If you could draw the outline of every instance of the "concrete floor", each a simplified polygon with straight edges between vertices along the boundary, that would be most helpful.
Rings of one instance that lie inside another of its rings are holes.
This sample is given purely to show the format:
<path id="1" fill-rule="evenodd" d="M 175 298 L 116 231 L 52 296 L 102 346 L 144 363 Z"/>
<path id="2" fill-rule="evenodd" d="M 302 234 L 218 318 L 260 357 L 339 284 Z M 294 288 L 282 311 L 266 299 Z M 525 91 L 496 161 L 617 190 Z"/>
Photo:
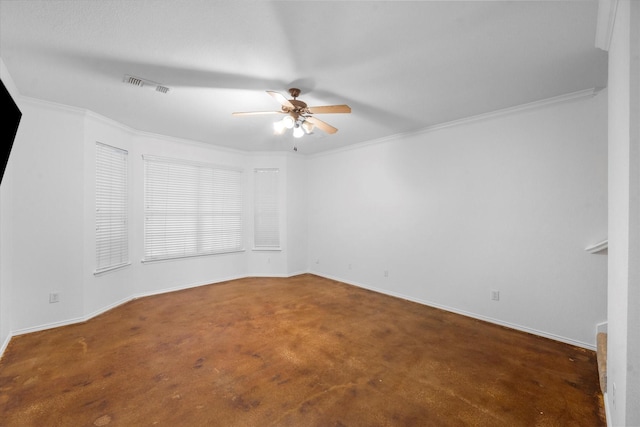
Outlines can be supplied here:
<path id="1" fill-rule="evenodd" d="M 606 426 L 594 352 L 311 275 L 303 275 L 285 279 L 248 278 L 134 300 L 84 323 L 13 337 L 0 363 L 0 426 L 7 426 L 481 426 Z"/>

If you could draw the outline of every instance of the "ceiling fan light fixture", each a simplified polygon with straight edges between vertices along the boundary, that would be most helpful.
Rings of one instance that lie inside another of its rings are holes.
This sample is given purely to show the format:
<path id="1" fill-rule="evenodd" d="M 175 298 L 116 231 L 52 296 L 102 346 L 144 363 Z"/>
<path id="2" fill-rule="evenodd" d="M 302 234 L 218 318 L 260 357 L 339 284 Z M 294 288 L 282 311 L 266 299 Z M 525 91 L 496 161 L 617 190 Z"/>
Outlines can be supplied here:
<path id="1" fill-rule="evenodd" d="M 282 122 L 285 128 L 290 129 L 294 128 L 295 124 L 295 119 L 289 115 L 288 115 L 284 117 L 281 122 Z"/>
<path id="2" fill-rule="evenodd" d="M 295 138 L 300 138 L 306 134 L 311 134 L 316 127 L 328 134 L 335 134 L 338 129 L 321 120 L 317 119 L 313 114 L 336 113 L 351 113 L 351 108 L 345 104 L 308 107 L 306 103 L 297 99 L 300 89 L 292 88 L 288 91 L 294 99 L 288 99 L 280 93 L 272 91 L 266 92 L 282 105 L 280 111 L 235 112 L 231 115 L 238 116 L 258 115 L 271 114 L 285 114 L 283 119 L 273 124 L 274 130 L 274 134 L 281 134 L 285 132 L 285 129 L 292 129 Z"/>
<path id="3" fill-rule="evenodd" d="M 306 134 L 310 134 L 313 130 L 314 126 L 313 123 L 310 122 L 305 120 L 305 121 L 302 122 L 301 126 L 304 131 Z"/>
<path id="4" fill-rule="evenodd" d="M 282 120 L 280 120 L 273 123 L 273 125 L 274 133 L 278 135 L 282 134 L 285 130 L 286 129 L 285 125 Z"/>
<path id="5" fill-rule="evenodd" d="M 300 125 L 296 125 L 296 126 L 293 130 L 293 136 L 296 138 L 301 138 L 305 133 L 303 129 Z"/>

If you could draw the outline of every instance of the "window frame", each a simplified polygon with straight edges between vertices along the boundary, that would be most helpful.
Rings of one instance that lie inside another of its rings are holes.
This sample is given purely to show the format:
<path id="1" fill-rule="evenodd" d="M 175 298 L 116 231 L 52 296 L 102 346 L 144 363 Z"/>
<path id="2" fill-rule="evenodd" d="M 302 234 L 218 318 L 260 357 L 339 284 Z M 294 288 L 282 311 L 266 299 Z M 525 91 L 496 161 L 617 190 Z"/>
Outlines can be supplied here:
<path id="1" fill-rule="evenodd" d="M 94 275 L 99 275 L 126 267 L 131 264 L 129 246 L 129 170 L 128 151 L 111 145 L 96 141 L 95 146 L 95 215 L 94 219 L 95 229 L 95 266 Z"/>
<path id="2" fill-rule="evenodd" d="M 244 173 L 242 169 L 201 162 L 149 155 L 143 155 L 144 167 L 144 228 L 143 263 L 165 261 L 186 258 L 234 253 L 244 251 L 245 232 L 244 228 Z"/>

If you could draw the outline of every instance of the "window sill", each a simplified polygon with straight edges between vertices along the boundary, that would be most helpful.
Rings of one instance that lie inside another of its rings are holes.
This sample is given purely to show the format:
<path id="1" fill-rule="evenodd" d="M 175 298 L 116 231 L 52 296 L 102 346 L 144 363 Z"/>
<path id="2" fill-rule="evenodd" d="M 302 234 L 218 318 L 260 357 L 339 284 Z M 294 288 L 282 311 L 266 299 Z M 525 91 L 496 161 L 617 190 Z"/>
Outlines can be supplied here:
<path id="1" fill-rule="evenodd" d="M 103 269 L 98 271 L 98 270 L 94 271 L 94 276 L 101 276 L 108 273 L 123 269 L 131 265 L 130 261 L 128 263 Z"/>
<path id="2" fill-rule="evenodd" d="M 142 259 L 140 263 L 146 264 L 175 261 L 196 258 L 206 257 L 210 256 L 231 255 L 239 253 L 245 252 L 245 249 L 238 249 L 229 251 L 200 254 L 181 256 L 170 257 L 164 258 L 160 258 Z"/>

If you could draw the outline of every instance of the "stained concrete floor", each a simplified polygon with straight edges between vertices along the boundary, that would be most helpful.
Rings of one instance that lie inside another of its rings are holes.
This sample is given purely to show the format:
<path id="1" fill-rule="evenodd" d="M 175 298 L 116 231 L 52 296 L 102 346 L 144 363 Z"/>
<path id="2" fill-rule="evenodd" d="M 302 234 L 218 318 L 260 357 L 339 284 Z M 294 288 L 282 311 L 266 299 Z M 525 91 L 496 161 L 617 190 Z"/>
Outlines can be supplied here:
<path id="1" fill-rule="evenodd" d="M 248 278 L 134 300 L 84 323 L 13 337 L 0 363 L 0 426 L 497 426 L 606 426 L 594 352 L 311 275 L 303 275 L 285 279 Z"/>

